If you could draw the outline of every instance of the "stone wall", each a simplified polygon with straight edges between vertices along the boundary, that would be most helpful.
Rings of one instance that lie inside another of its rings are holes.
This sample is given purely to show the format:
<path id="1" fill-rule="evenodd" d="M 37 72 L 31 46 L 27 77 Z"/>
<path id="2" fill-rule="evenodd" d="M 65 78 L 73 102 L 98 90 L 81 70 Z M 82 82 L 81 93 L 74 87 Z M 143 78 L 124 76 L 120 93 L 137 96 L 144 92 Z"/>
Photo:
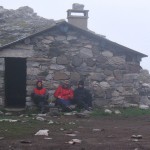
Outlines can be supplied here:
<path id="1" fill-rule="evenodd" d="M 62 80 L 68 79 L 72 82 L 72 87 L 75 88 L 78 81 L 82 78 L 85 82 L 85 86 L 90 89 L 93 95 L 93 102 L 94 106 L 103 106 L 107 105 L 116 106 L 127 106 L 137 104 L 139 103 L 140 99 L 138 90 L 140 86 L 139 81 L 139 72 L 141 68 L 139 64 L 140 61 L 136 55 L 130 55 L 131 58 L 129 59 L 124 51 L 117 51 L 117 49 L 106 44 L 102 44 L 103 42 L 99 40 L 99 41 L 91 37 L 78 32 L 71 29 L 66 33 L 61 32 L 60 27 L 53 30 L 23 41 L 8 49 L 12 50 L 29 51 L 24 54 L 22 53 L 27 59 L 27 104 L 33 104 L 30 100 L 30 95 L 36 83 L 37 79 L 42 79 L 45 87 L 49 90 L 50 98 L 52 100 L 54 91 Z M 4 76 L 0 76 L 1 82 Z"/>
<path id="2" fill-rule="evenodd" d="M 121 105 L 125 105 L 128 103 L 137 103 L 139 99 L 138 92 L 136 89 L 138 89 L 138 84 L 136 84 L 138 75 L 137 74 L 139 70 L 136 70 L 136 68 L 140 68 L 139 65 L 133 62 L 126 62 L 126 56 L 123 54 L 119 56 L 113 54 L 113 52 L 109 49 L 103 49 L 99 46 L 99 42 L 92 39 L 87 38 L 81 34 L 77 34 L 76 32 L 71 32 L 67 35 L 64 35 L 56 31 L 50 34 L 46 34 L 42 36 L 39 36 L 31 40 L 31 43 L 34 48 L 35 52 L 33 57 L 28 60 L 28 64 L 27 75 L 28 77 L 27 82 L 27 91 L 30 96 L 30 91 L 33 87 L 37 78 L 41 78 L 45 81 L 45 85 L 49 90 L 50 96 L 52 96 L 54 91 L 60 82 L 61 80 L 70 79 L 72 83 L 72 85 L 76 85 L 77 81 L 81 79 L 84 79 L 87 87 L 91 89 L 94 97 L 93 104 L 99 106 L 109 104 Z M 130 63 L 135 69 L 129 69 Z"/>

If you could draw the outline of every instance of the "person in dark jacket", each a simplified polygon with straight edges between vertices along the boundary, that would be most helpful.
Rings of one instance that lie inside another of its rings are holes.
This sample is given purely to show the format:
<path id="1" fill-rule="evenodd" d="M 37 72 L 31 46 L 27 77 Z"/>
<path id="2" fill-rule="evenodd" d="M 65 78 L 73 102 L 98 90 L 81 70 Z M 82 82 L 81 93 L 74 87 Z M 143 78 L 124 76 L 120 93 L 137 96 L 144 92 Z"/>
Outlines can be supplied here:
<path id="1" fill-rule="evenodd" d="M 78 106 L 76 107 L 80 109 L 91 110 L 92 106 L 92 96 L 90 92 L 90 91 L 85 88 L 84 87 L 84 80 L 83 82 L 82 80 L 78 82 L 78 87 L 75 89 L 74 94 L 74 103 Z"/>
<path id="2" fill-rule="evenodd" d="M 34 88 L 33 93 L 32 91 L 31 97 L 33 101 L 37 106 L 41 112 L 42 113 L 44 113 L 46 110 L 46 105 L 48 105 L 48 98 L 49 96 L 46 88 L 43 88 L 43 84 L 41 80 L 38 80 L 36 83 L 36 88 Z"/>
<path id="3" fill-rule="evenodd" d="M 68 80 L 66 80 L 61 84 L 63 85 L 61 85 L 56 89 L 54 93 L 54 97 L 56 98 L 55 104 L 56 106 L 60 106 L 63 110 L 64 111 L 71 111 L 71 107 L 70 106 L 72 103 L 72 101 L 74 94 L 73 90 L 71 88 Z"/>

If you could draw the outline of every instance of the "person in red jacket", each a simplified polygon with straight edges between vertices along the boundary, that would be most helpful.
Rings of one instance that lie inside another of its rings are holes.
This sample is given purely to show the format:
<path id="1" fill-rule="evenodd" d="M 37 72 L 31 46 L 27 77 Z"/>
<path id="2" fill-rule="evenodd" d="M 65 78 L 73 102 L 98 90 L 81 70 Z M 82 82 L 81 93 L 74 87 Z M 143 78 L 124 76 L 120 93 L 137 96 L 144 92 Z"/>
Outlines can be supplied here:
<path id="1" fill-rule="evenodd" d="M 70 81 L 66 80 L 61 84 L 63 85 L 61 85 L 56 89 L 54 93 L 54 97 L 56 98 L 55 105 L 57 106 L 61 106 L 63 111 L 69 111 L 71 110 L 70 106 L 73 98 L 74 97 L 74 93 L 70 86 L 69 82 Z"/>
<path id="2" fill-rule="evenodd" d="M 36 83 L 36 88 L 34 88 L 32 93 L 31 96 L 31 97 L 34 102 L 38 107 L 40 109 L 41 113 L 44 113 L 46 108 L 45 106 L 48 105 L 48 101 L 47 101 L 49 96 L 46 88 L 43 88 L 43 84 L 41 80 L 38 80 Z"/>

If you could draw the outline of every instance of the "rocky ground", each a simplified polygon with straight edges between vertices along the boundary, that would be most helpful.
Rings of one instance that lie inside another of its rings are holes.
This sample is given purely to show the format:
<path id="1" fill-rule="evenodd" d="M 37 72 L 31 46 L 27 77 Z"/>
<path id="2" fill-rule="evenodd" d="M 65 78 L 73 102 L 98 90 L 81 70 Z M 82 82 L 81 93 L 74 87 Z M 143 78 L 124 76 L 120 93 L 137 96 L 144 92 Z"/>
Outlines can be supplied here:
<path id="1" fill-rule="evenodd" d="M 20 116 L 19 119 L 22 118 L 21 121 L 16 122 L 12 120 L 8 121 L 9 120 L 1 121 L 0 124 L 0 150 L 36 150 L 38 149 L 49 150 L 101 150 L 150 150 L 150 132 L 149 134 L 150 128 L 150 115 L 141 116 L 135 117 L 124 117 L 115 115 L 111 115 L 98 117 L 91 116 L 87 116 L 67 115 L 68 114 L 60 116 L 55 117 L 49 116 L 34 116 L 36 122 L 32 122 L 27 116 Z M 34 135 L 40 130 L 44 130 L 46 135 Z M 12 130 L 16 130 L 16 134 L 12 135 L 8 134 Z M 12 129 L 8 129 L 8 124 L 11 124 Z M 20 127 L 20 131 L 16 129 Z M 17 133 L 22 131 L 22 134 Z M 23 124 L 27 124 L 24 127 Z"/>
<path id="2" fill-rule="evenodd" d="M 51 19 L 46 19 L 37 15 L 32 8 L 31 8 L 27 6 L 21 7 L 15 10 L 11 9 L 5 9 L 4 7 L 0 6 L 0 46 L 2 46 L 11 42 L 13 42 L 19 39 L 27 36 L 31 34 L 35 33 L 44 29 L 53 26 L 51 25 L 55 25 L 55 21 Z"/>

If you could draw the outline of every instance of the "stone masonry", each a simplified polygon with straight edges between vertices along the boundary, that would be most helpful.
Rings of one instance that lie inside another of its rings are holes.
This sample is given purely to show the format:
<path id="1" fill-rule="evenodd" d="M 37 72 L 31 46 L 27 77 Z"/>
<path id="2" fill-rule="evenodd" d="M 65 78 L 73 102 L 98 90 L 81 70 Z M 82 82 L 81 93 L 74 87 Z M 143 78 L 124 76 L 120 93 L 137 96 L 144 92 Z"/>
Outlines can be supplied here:
<path id="1" fill-rule="evenodd" d="M 48 90 L 50 95 L 50 99 L 53 99 L 53 95 L 54 91 L 62 80 L 70 79 L 73 88 L 75 88 L 78 81 L 82 78 L 85 82 L 85 86 L 91 90 L 93 97 L 93 104 L 95 107 L 104 106 L 134 106 L 138 105 L 140 101 L 139 91 L 141 78 L 140 77 L 140 58 L 136 55 L 127 53 L 124 51 L 118 51 L 118 47 L 113 46 L 113 47 L 103 41 L 103 37 L 100 41 L 96 39 L 71 28 L 70 27 L 67 33 L 63 33 L 60 27 L 57 27 L 52 30 L 47 31 L 17 43 L 14 45 L 1 51 L 1 57 L 5 57 L 12 54 L 9 52 L 13 51 L 13 55 L 10 57 L 17 57 L 27 58 L 27 69 L 26 88 L 27 94 L 26 101 L 26 105 L 32 105 L 30 97 L 31 92 L 35 85 L 37 79 L 43 79 L 44 85 Z M 0 60 L 0 105 L 3 105 L 4 101 L 4 59 L 2 58 Z"/>

